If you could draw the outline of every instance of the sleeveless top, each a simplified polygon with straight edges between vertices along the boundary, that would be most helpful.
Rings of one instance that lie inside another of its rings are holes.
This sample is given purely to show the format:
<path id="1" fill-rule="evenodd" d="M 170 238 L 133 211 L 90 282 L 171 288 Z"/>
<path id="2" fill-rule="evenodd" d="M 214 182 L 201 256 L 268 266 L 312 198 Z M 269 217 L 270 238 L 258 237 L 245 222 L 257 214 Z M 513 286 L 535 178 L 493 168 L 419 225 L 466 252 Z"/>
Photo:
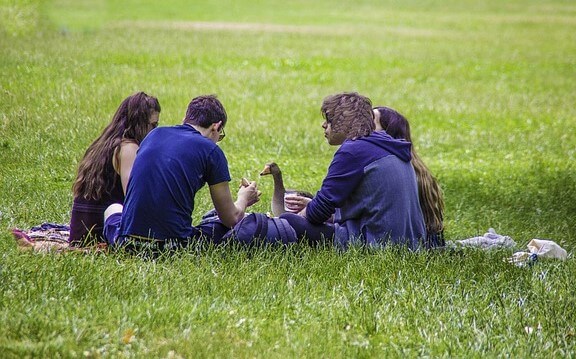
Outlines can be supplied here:
<path id="1" fill-rule="evenodd" d="M 105 167 L 106 168 L 102 176 L 114 181 L 114 185 L 109 193 L 104 193 L 102 197 L 98 200 L 88 199 L 81 197 L 75 197 L 73 202 L 70 226 L 70 236 L 69 241 L 72 246 L 85 246 L 101 242 L 105 242 L 103 236 L 104 218 L 103 220 L 104 212 L 108 206 L 114 203 L 124 203 L 124 195 L 120 175 L 115 171 L 111 163 Z"/>

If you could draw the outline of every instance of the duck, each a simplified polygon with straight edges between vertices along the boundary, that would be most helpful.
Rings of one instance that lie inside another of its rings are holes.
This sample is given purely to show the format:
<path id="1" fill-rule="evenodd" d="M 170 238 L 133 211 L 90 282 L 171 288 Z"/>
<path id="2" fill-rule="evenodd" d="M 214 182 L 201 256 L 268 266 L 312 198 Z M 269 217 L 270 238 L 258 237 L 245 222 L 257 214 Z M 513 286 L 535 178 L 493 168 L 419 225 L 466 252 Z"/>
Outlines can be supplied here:
<path id="1" fill-rule="evenodd" d="M 285 209 L 284 200 L 284 196 L 286 192 L 295 192 L 297 195 L 310 198 L 314 198 L 312 194 L 306 191 L 291 189 L 286 189 L 283 180 L 282 173 L 277 163 L 273 162 L 265 164 L 264 168 L 261 172 L 259 176 L 272 175 L 274 184 L 273 187 L 273 193 L 271 207 L 273 216 L 277 217 L 284 213 L 288 211 Z"/>

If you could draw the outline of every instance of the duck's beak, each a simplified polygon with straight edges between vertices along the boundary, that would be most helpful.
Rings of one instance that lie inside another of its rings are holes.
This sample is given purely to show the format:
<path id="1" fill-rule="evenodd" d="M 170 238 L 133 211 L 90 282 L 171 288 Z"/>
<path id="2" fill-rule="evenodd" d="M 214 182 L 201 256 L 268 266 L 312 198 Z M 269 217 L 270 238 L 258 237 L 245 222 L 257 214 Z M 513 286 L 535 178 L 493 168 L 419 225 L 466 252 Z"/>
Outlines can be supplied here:
<path id="1" fill-rule="evenodd" d="M 261 171 L 260 176 L 267 175 L 271 174 L 270 166 L 269 165 L 265 165 L 264 169 Z"/>

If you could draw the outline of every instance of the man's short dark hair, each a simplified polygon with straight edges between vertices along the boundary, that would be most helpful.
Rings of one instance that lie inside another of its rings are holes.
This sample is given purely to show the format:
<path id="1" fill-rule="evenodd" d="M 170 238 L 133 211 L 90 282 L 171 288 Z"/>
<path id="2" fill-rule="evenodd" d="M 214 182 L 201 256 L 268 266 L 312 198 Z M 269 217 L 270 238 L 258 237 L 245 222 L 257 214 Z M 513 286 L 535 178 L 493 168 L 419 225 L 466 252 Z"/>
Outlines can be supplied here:
<path id="1" fill-rule="evenodd" d="M 193 125 L 197 125 L 207 129 L 212 124 L 222 121 L 222 126 L 225 126 L 227 121 L 227 114 L 221 102 L 217 99 L 216 95 L 205 95 L 196 97 L 189 103 L 184 121 L 184 122 Z"/>

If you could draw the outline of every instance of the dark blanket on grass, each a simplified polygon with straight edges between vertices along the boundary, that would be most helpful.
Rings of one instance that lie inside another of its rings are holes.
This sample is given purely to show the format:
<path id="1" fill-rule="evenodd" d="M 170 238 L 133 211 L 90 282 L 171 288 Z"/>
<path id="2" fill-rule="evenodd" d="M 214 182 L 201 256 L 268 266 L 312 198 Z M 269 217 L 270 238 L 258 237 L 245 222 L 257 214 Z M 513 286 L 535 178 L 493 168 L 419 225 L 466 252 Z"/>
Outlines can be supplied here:
<path id="1" fill-rule="evenodd" d="M 59 224 L 46 222 L 28 229 L 23 229 L 15 228 L 11 230 L 18 247 L 23 250 L 31 250 L 39 252 L 61 252 L 65 251 L 96 252 L 102 251 L 106 248 L 106 244 L 100 244 L 96 246 L 82 248 L 70 246 L 69 242 L 70 228 L 69 224 Z"/>

